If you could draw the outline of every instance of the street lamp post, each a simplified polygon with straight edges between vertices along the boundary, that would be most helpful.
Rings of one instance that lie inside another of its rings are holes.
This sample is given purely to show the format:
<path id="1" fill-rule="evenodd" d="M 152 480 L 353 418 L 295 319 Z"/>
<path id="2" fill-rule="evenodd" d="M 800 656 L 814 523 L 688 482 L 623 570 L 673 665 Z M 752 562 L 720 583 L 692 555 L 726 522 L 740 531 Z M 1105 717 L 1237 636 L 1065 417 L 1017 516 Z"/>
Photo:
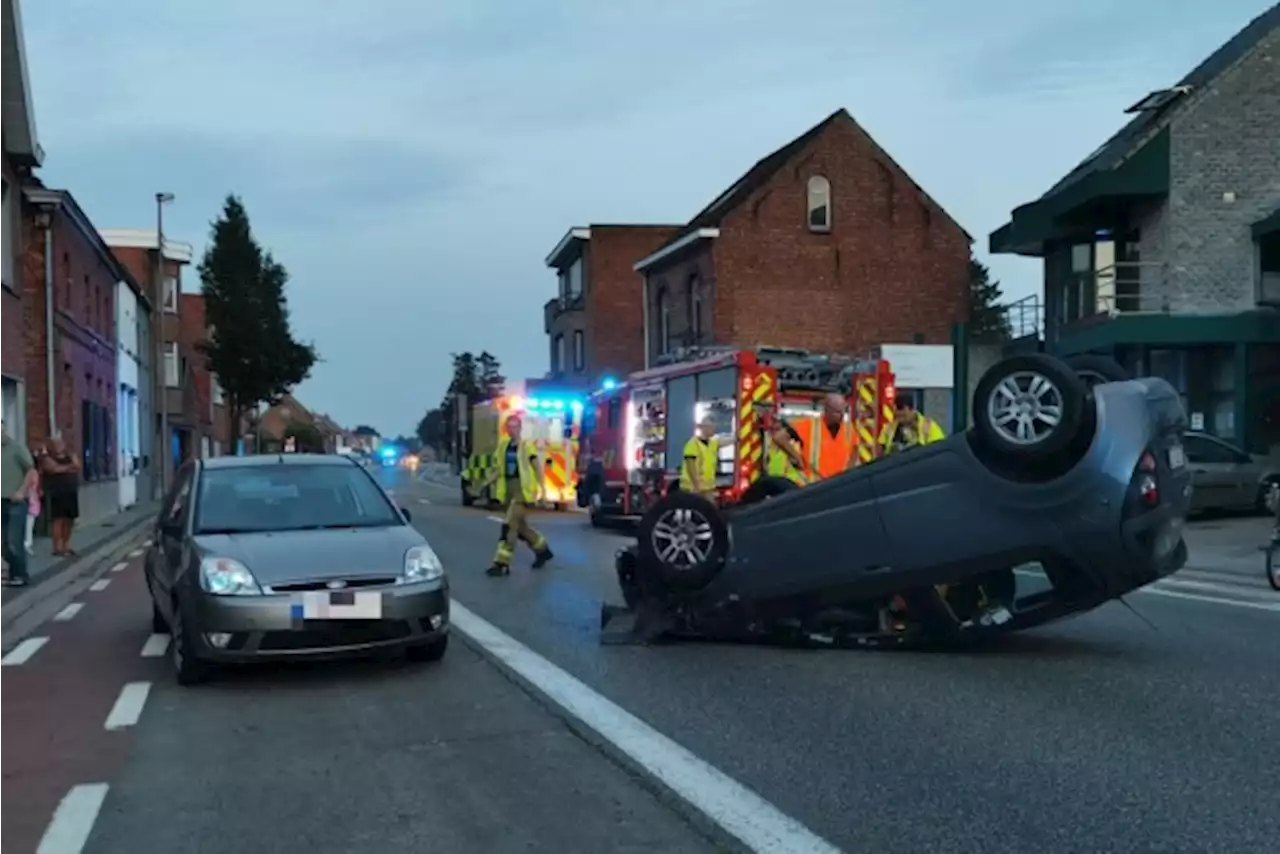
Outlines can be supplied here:
<path id="1" fill-rule="evenodd" d="M 159 320 L 155 327 L 155 372 L 158 378 L 159 447 L 156 452 L 160 459 L 160 496 L 166 495 L 170 478 L 171 456 L 171 441 L 169 436 L 167 394 L 167 371 L 165 357 L 165 320 L 166 310 L 163 214 L 164 205 L 173 201 L 175 197 L 172 193 L 157 192 L 155 196 L 156 208 L 156 233 L 157 239 L 154 284 L 154 309 L 158 314 Z"/>

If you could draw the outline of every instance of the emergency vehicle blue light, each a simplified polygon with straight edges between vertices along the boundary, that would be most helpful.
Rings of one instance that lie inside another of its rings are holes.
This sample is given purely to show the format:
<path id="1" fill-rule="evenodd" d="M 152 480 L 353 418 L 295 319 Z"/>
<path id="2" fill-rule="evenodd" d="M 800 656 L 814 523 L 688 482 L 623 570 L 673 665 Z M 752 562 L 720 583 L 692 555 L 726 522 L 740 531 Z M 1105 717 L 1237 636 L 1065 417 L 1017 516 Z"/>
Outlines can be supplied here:
<path id="1" fill-rule="evenodd" d="M 381 449 L 381 455 L 384 457 L 391 457 L 395 455 L 396 451 L 394 447 L 390 446 L 386 446 Z"/>
<path id="2" fill-rule="evenodd" d="M 616 388 L 617 384 L 616 380 L 610 377 L 607 377 L 602 380 L 602 388 L 605 390 L 611 390 Z"/>
<path id="3" fill-rule="evenodd" d="M 525 402 L 526 408 L 531 409 L 535 409 L 539 408 L 542 404 L 542 400 L 535 398 L 527 398 Z"/>
<path id="4" fill-rule="evenodd" d="M 584 409 L 584 405 L 581 401 L 575 400 L 570 403 L 570 406 L 573 412 L 580 412 Z"/>
<path id="5" fill-rule="evenodd" d="M 554 400 L 550 401 L 550 405 L 553 409 L 558 410 L 562 410 L 566 407 L 562 400 Z"/>

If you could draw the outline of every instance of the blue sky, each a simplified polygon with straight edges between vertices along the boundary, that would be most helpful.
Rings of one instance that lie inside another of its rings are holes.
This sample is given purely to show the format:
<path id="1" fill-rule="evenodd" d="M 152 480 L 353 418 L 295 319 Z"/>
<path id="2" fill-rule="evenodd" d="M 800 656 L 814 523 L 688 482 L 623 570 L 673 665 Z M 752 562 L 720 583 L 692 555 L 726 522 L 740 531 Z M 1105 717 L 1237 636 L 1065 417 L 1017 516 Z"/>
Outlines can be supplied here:
<path id="1" fill-rule="evenodd" d="M 227 191 L 243 196 L 259 238 L 293 274 L 289 296 L 297 335 L 315 342 L 324 360 L 298 392 L 302 402 L 347 424 L 370 423 L 386 433 L 407 432 L 444 391 L 450 351 L 490 349 L 511 376 L 537 376 L 548 368 L 541 307 L 555 287 L 541 260 L 569 226 L 591 222 L 685 221 L 762 155 L 843 105 L 976 239 L 977 255 L 1014 206 L 1037 196 L 1120 126 L 1123 108 L 1152 89 L 1167 87 L 1271 3 L 1267 0 L 1080 0 L 1059 4 L 1006 0 L 811 0 L 804 4 L 770 0 L 372 0 L 360 4 L 327 0 L 26 0 L 23 11 L 46 183 L 71 190 L 99 227 L 148 227 L 156 190 L 176 193 L 165 231 L 201 248 Z M 1037 261 L 989 259 L 1010 299 L 1035 292 L 1041 271 Z"/>

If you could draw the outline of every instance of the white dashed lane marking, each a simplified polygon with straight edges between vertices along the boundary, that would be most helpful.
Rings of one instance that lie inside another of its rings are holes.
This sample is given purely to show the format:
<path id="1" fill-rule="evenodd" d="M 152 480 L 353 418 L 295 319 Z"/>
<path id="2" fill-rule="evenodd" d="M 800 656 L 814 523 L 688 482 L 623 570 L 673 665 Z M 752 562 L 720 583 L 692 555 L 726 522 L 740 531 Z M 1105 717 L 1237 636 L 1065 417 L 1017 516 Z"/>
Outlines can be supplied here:
<path id="1" fill-rule="evenodd" d="M 167 651 L 170 641 L 170 636 L 163 634 L 152 634 L 148 638 L 141 650 L 141 656 L 148 658 L 156 658 L 164 656 Z"/>
<path id="2" fill-rule="evenodd" d="M 52 619 L 57 622 L 67 622 L 74 618 L 84 607 L 83 603 L 74 602 L 67 605 L 58 612 Z"/>
<path id="3" fill-rule="evenodd" d="M 131 682 L 124 685 L 104 724 L 104 728 L 109 731 L 114 731 L 135 725 L 139 720 L 146 703 L 152 683 L 146 682 Z"/>
<path id="4" fill-rule="evenodd" d="M 31 637 L 22 641 L 0 660 L 0 665 L 7 666 L 13 666 L 25 664 L 48 642 L 49 638 L 45 637 Z"/>
<path id="5" fill-rule="evenodd" d="M 128 562 L 119 562 L 111 568 L 111 572 L 116 573 L 120 572 L 124 570 L 128 567 Z"/>
<path id="6" fill-rule="evenodd" d="M 86 845 L 109 789 L 105 782 L 75 785 L 60 802 L 36 850 L 36 854 L 80 854 Z"/>
<path id="7" fill-rule="evenodd" d="M 133 550 L 129 552 L 127 556 L 130 558 L 137 558 L 143 554 L 143 549 L 139 548 Z"/>
<path id="8" fill-rule="evenodd" d="M 110 583 L 110 579 L 98 579 L 91 584 L 88 589 L 93 592 L 100 592 L 106 589 Z"/>

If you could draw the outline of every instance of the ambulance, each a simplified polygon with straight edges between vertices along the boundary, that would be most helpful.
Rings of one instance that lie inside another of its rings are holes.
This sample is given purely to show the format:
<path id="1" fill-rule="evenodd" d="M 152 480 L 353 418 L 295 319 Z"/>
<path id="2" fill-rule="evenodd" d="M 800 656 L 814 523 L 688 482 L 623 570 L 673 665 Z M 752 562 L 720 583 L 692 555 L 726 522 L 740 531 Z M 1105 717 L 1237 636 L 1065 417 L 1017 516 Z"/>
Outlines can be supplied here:
<path id="1" fill-rule="evenodd" d="M 532 392 L 528 394 L 506 394 L 471 406 L 467 435 L 469 448 L 462 474 L 462 504 L 468 506 L 478 503 L 485 507 L 496 503 L 495 486 L 491 485 L 479 496 L 472 495 L 471 486 L 485 481 L 493 472 L 498 463 L 496 452 L 499 440 L 505 433 L 506 422 L 511 415 L 519 415 L 522 425 L 522 438 L 533 442 L 538 451 L 546 489 L 543 502 L 549 509 L 562 510 L 576 503 L 578 445 L 585 403 L 583 396 L 548 392 Z"/>
<path id="2" fill-rule="evenodd" d="M 577 468 L 582 473 L 577 495 L 578 504 L 589 509 L 594 526 L 621 520 L 636 520 L 678 480 L 683 446 L 693 436 L 695 425 L 707 415 L 716 423 L 718 444 L 717 491 L 721 503 L 735 503 L 764 475 L 772 425 L 783 418 L 809 448 L 820 420 L 823 398 L 832 391 L 850 397 L 858 464 L 879 458 L 878 435 L 892 415 L 894 380 L 887 361 L 760 346 L 756 348 L 700 348 L 677 351 L 654 368 L 632 374 L 621 382 L 608 382 L 586 402 Z"/>

